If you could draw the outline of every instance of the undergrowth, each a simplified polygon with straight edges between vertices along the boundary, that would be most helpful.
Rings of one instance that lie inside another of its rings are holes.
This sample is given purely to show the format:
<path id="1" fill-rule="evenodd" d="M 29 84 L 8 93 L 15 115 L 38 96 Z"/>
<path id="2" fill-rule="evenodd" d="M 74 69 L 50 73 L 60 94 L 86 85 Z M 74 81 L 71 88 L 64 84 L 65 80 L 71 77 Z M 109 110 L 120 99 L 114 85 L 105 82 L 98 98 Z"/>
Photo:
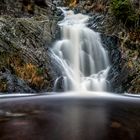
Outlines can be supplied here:
<path id="1" fill-rule="evenodd" d="M 111 0 L 111 4 L 110 7 L 113 14 L 116 18 L 116 19 L 121 21 L 127 28 L 134 28 L 138 29 L 140 25 L 140 14 L 139 9 L 135 9 L 135 7 L 131 1 L 129 0 Z"/>

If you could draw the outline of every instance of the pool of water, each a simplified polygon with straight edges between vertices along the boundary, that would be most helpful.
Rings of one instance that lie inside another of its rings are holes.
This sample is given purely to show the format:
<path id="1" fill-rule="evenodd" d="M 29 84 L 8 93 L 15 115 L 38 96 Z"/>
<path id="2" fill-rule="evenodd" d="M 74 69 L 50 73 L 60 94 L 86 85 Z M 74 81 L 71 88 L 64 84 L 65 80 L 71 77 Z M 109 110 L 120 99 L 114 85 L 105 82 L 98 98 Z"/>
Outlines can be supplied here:
<path id="1" fill-rule="evenodd" d="M 95 92 L 83 94 L 74 93 L 56 94 L 55 93 L 51 95 L 46 94 L 38 95 L 29 95 L 24 94 L 19 96 L 15 96 L 15 94 L 7 95 L 1 95 L 0 104 L 0 140 L 136 140 L 140 139 L 140 97 L 131 97 L 128 95 L 119 95 L 101 92 L 100 94 Z"/>

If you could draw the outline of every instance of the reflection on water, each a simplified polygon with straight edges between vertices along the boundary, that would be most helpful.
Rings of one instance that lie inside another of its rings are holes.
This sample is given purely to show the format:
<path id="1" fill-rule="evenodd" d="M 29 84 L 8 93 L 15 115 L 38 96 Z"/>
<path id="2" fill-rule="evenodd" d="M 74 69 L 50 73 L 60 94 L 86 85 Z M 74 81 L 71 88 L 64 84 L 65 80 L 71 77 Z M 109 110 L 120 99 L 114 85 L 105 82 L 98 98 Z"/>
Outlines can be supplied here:
<path id="1" fill-rule="evenodd" d="M 62 115 L 66 116 L 62 120 L 62 127 L 61 131 L 66 133 L 65 136 L 66 139 L 76 140 L 87 139 L 96 139 L 94 140 L 102 139 L 104 135 L 106 128 L 107 118 L 105 108 L 101 108 L 97 107 L 97 108 L 92 110 L 91 108 L 87 108 L 86 111 L 84 108 L 77 106 L 75 108 L 71 108 L 68 110 L 64 107 L 65 110 L 64 110 Z M 103 135 L 97 135 L 101 130 L 102 134 Z M 63 130 L 66 126 L 68 130 L 67 131 Z"/>

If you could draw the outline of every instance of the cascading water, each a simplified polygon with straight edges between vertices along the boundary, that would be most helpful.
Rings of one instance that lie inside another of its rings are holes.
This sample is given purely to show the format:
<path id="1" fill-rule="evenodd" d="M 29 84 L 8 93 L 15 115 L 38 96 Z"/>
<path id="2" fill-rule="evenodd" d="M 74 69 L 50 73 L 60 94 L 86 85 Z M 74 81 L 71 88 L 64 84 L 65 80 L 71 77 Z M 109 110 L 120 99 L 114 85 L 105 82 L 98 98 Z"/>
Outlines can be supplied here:
<path id="1" fill-rule="evenodd" d="M 74 14 L 74 12 L 70 10 L 71 11 L 66 11 L 62 9 L 64 13 L 65 17 L 60 23 L 59 21 L 59 25 L 61 28 L 62 36 L 61 40 L 56 42 L 53 49 L 53 54 L 55 58 L 62 67 L 63 77 L 63 82 L 64 90 L 67 91 L 73 90 L 76 91 L 106 91 L 107 89 L 107 83 L 106 79 L 109 68 L 109 64 L 108 57 L 106 50 L 102 46 L 100 37 L 99 33 L 95 32 L 90 29 L 86 27 L 86 22 L 88 21 L 89 17 L 85 15 L 79 14 Z M 56 90 L 60 77 L 56 80 L 54 90 Z"/>

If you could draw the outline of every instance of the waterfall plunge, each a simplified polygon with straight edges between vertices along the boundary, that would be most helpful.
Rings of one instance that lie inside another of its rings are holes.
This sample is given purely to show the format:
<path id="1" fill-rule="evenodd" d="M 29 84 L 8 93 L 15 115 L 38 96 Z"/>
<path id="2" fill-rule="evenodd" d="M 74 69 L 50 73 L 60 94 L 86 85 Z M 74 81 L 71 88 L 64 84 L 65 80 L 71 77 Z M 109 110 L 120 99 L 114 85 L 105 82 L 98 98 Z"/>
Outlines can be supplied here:
<path id="1" fill-rule="evenodd" d="M 63 77 L 63 82 L 64 90 L 67 91 L 105 91 L 107 88 L 107 83 L 106 79 L 109 68 L 109 64 L 107 52 L 106 52 L 101 43 L 101 41 L 99 33 L 93 31 L 86 27 L 86 21 L 88 21 L 89 17 L 85 15 L 79 14 L 74 14 L 73 11 L 65 11 L 63 10 L 65 17 L 59 24 L 61 28 L 62 35 L 62 39 L 61 40 L 56 42 L 53 49 L 53 54 L 55 58 L 62 67 Z M 55 82 L 54 90 L 56 90 L 60 78 L 58 78 Z"/>

